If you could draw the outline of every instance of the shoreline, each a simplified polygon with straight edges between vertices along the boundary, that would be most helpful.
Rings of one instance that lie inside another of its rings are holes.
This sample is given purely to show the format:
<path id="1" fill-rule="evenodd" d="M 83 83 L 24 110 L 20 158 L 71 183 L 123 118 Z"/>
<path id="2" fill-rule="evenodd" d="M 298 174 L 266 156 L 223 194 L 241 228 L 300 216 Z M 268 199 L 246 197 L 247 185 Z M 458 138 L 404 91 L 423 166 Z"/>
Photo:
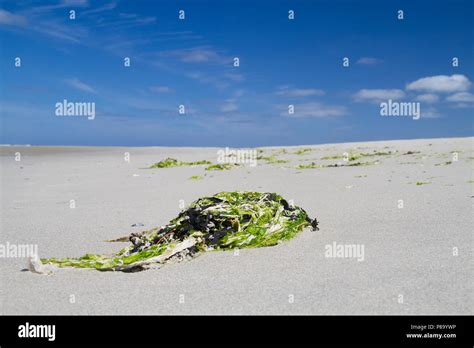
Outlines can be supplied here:
<path id="1" fill-rule="evenodd" d="M 137 145 L 128 146 L 124 145 L 43 145 L 21 144 L 0 144 L 0 150 L 3 148 L 62 148 L 67 149 L 71 148 L 76 149 L 85 149 L 89 148 L 110 149 L 133 148 L 151 148 L 164 149 L 168 148 L 185 149 L 194 149 L 198 148 L 207 149 L 216 149 L 228 147 L 232 149 L 243 148 L 257 149 L 262 148 L 262 149 L 283 148 L 315 147 L 320 146 L 361 144 L 362 143 L 380 143 L 385 142 L 389 143 L 398 142 L 417 141 L 440 140 L 472 139 L 474 142 L 474 135 L 469 136 L 455 137 L 449 137 L 417 138 L 398 139 L 378 140 L 367 140 L 331 143 L 319 143 L 295 145 L 285 145 L 253 146 L 249 147 L 241 146 L 182 146 L 156 145 L 145 146 Z"/>

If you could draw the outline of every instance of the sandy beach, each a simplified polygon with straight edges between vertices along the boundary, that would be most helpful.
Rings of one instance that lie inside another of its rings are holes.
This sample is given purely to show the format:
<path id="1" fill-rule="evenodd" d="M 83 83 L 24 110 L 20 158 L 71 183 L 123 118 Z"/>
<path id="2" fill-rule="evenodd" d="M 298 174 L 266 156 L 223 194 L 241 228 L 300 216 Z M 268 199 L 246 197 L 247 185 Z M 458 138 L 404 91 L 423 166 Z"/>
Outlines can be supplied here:
<path id="1" fill-rule="evenodd" d="M 26 271 L 27 259 L 9 257 L 0 259 L 0 314 L 362 314 L 473 314 L 473 267 L 472 260 L 473 138 L 446 139 L 407 140 L 302 146 L 262 148 L 264 157 L 273 155 L 287 163 L 272 163 L 262 160 L 254 167 L 244 165 L 229 170 L 207 171 L 201 166 L 147 169 L 152 164 L 169 157 L 185 161 L 209 160 L 215 164 L 217 148 L 24 147 L 4 146 L 0 148 L 1 202 L 0 244 L 37 244 L 40 257 L 74 257 L 89 253 L 111 253 L 129 244 L 105 242 L 134 232 L 166 224 L 181 211 L 181 207 L 203 196 L 223 191 L 247 190 L 278 193 L 303 208 L 320 222 L 320 231 L 304 230 L 293 239 L 273 247 L 228 251 L 208 252 L 192 260 L 136 273 L 107 272 L 79 269 L 60 269 L 47 277 Z M 345 152 L 384 153 L 360 159 L 370 164 L 338 167 L 303 168 L 298 165 L 345 163 L 339 159 L 321 159 L 341 155 Z M 363 259 L 325 256 L 326 246 L 334 244 L 361 244 L 364 248 Z M 21 153 L 21 161 L 15 161 L 16 152 Z M 124 153 L 130 153 L 129 163 L 124 158 Z"/>

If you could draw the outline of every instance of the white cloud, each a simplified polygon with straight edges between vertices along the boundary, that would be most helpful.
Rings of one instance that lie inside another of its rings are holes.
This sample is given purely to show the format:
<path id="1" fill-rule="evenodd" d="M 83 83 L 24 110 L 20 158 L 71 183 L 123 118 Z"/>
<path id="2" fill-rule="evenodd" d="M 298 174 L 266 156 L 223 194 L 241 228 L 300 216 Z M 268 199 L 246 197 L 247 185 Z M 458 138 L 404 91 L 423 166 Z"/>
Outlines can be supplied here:
<path id="1" fill-rule="evenodd" d="M 87 92 L 90 93 L 96 93 L 95 89 L 94 89 L 90 86 L 76 78 L 71 78 L 73 79 L 66 79 L 65 82 L 70 86 L 81 91 Z"/>
<path id="2" fill-rule="evenodd" d="M 387 101 L 389 98 L 394 100 L 404 98 L 405 94 L 402 90 L 398 89 L 361 89 L 353 96 L 356 101 L 365 101 L 376 102 Z"/>
<path id="3" fill-rule="evenodd" d="M 160 53 L 161 56 L 168 57 L 176 57 L 181 61 L 187 63 L 215 63 L 222 64 L 229 63 L 232 61 L 228 58 L 222 56 L 215 50 L 210 47 L 206 46 L 199 46 L 201 47 L 196 47 L 179 49 L 164 51 Z"/>
<path id="4" fill-rule="evenodd" d="M 162 93 L 170 93 L 175 91 L 171 88 L 167 86 L 152 86 L 148 88 L 153 92 Z"/>
<path id="5" fill-rule="evenodd" d="M 430 107 L 426 109 L 422 108 L 420 109 L 421 113 L 420 117 L 423 118 L 437 118 L 441 117 L 441 115 L 438 111 L 438 110 L 432 107 Z"/>
<path id="6" fill-rule="evenodd" d="M 410 83 L 406 85 L 407 90 L 422 91 L 432 92 L 437 93 L 450 93 L 466 91 L 470 87 L 471 83 L 467 77 L 463 75 L 455 74 L 450 76 L 444 75 L 440 75 L 422 78 Z"/>
<path id="7" fill-rule="evenodd" d="M 472 94 L 468 92 L 460 92 L 449 96 L 445 99 L 451 102 L 470 103 L 474 103 L 474 94 Z"/>
<path id="8" fill-rule="evenodd" d="M 208 49 L 195 49 L 197 50 L 192 50 L 185 52 L 181 55 L 181 60 L 184 62 L 206 62 L 216 58 L 217 54 L 213 51 Z"/>
<path id="9" fill-rule="evenodd" d="M 232 101 L 228 101 L 221 106 L 220 111 L 225 112 L 230 112 L 235 111 L 239 108 L 238 107 L 236 103 Z"/>
<path id="10" fill-rule="evenodd" d="M 325 104 L 317 102 L 311 102 L 307 103 L 299 104 L 294 105 L 294 114 L 288 114 L 288 106 L 278 106 L 282 109 L 286 109 L 281 114 L 282 116 L 286 116 L 299 118 L 308 117 L 322 118 L 329 117 L 342 116 L 348 113 L 346 108 L 342 106 L 325 105 Z"/>
<path id="11" fill-rule="evenodd" d="M 307 89 L 291 88 L 288 86 L 282 86 L 284 87 L 280 87 L 276 94 L 279 95 L 287 97 L 305 97 L 318 95 L 319 96 L 326 94 L 323 90 L 319 89 Z"/>
<path id="12" fill-rule="evenodd" d="M 238 98 L 242 97 L 244 95 L 245 91 L 240 89 L 235 91 L 234 92 L 232 97 L 225 100 L 225 103 L 221 105 L 220 110 L 222 112 L 230 112 L 237 111 L 238 109 Z"/>
<path id="13" fill-rule="evenodd" d="M 195 47 L 175 49 L 162 51 L 157 53 L 159 57 L 172 58 L 174 63 L 177 60 L 184 63 L 197 64 L 207 64 L 217 66 L 224 66 L 230 68 L 232 64 L 232 58 L 216 50 L 210 46 L 197 46 Z M 238 81 L 243 81 L 243 75 L 230 71 L 223 71 L 219 79 L 222 79 L 223 75 L 227 80 Z"/>
<path id="14" fill-rule="evenodd" d="M 189 73 L 185 73 L 184 75 L 189 78 L 196 80 L 203 84 L 209 84 L 221 90 L 227 88 L 230 84 L 227 80 L 223 79 L 216 75 L 212 75 L 200 72 L 191 72 Z"/>
<path id="15" fill-rule="evenodd" d="M 421 94 L 423 95 L 418 95 L 416 98 L 417 101 L 428 103 L 434 103 L 438 101 L 439 99 L 438 95 L 432 94 Z"/>
<path id="16" fill-rule="evenodd" d="M 26 18 L 23 16 L 14 14 L 8 11 L 0 9 L 0 24 L 10 25 L 15 26 L 22 26 L 26 24 L 27 22 Z"/>
<path id="17" fill-rule="evenodd" d="M 358 60 L 357 60 L 356 64 L 367 65 L 374 65 L 382 63 L 382 60 L 378 59 L 379 58 L 367 57 L 363 57 Z"/>

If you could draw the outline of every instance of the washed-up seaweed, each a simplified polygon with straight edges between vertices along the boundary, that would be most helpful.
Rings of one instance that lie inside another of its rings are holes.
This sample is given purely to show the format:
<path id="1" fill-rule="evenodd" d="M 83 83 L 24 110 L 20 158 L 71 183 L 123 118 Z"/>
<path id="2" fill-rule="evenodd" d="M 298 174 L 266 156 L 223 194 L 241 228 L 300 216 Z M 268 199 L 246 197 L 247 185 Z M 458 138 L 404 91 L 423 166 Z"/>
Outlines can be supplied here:
<path id="1" fill-rule="evenodd" d="M 184 166 L 209 165 L 213 163 L 210 162 L 205 160 L 192 162 L 188 162 L 180 161 L 176 159 L 172 158 L 167 158 L 163 160 L 154 164 L 149 167 L 150 169 L 157 168 L 166 168 Z"/>
<path id="2" fill-rule="evenodd" d="M 39 274 L 41 266 L 46 264 L 64 267 L 91 268 L 106 271 L 138 271 L 167 263 L 191 258 L 203 252 L 213 250 L 222 250 L 271 246 L 292 238 L 306 227 L 310 227 L 314 230 L 318 230 L 318 221 L 309 217 L 305 210 L 292 204 L 276 193 L 244 192 L 222 192 L 211 196 L 198 199 L 165 226 L 131 234 L 128 238 L 132 245 L 113 255 L 103 255 L 87 254 L 79 258 L 49 259 L 42 259 L 37 268 Z"/>

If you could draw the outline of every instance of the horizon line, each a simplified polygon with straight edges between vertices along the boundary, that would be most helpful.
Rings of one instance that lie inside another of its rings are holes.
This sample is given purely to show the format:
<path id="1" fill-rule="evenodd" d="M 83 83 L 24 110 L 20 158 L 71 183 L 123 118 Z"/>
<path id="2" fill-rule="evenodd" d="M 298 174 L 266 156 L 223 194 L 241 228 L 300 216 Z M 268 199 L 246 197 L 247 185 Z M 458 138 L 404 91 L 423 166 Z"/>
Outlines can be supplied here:
<path id="1" fill-rule="evenodd" d="M 458 139 L 474 138 L 474 134 L 469 136 L 436 137 L 418 138 L 402 138 L 396 139 L 374 140 L 366 140 L 342 142 L 315 143 L 311 144 L 287 145 L 272 145 L 252 146 L 248 147 L 242 146 L 198 146 L 164 145 L 59 145 L 37 144 L 0 144 L 0 148 L 17 147 L 40 147 L 63 148 L 131 148 L 129 147 L 138 148 L 220 148 L 224 147 L 233 148 L 267 148 L 290 147 L 318 146 L 327 145 L 361 143 L 376 142 L 390 142 L 401 141 L 420 140 L 418 141 L 427 140 Z"/>

